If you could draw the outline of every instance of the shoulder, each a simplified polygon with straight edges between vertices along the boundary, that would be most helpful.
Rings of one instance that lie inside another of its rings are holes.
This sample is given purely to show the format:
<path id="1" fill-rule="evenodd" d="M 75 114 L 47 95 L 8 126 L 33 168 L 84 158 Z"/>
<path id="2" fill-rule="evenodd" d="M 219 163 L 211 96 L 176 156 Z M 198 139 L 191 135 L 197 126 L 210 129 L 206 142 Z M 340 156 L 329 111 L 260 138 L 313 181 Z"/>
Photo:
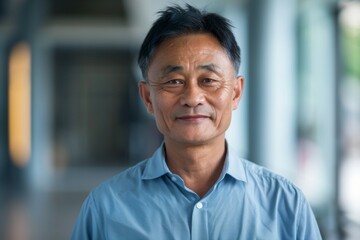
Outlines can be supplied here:
<path id="1" fill-rule="evenodd" d="M 266 209 L 266 212 L 262 212 L 263 217 L 274 212 L 286 219 L 293 219 L 292 224 L 297 227 L 300 216 L 308 215 L 312 214 L 308 203 L 302 191 L 290 180 L 265 168 L 250 162 L 246 160 L 242 160 L 244 165 L 246 176 L 246 182 L 245 186 L 247 199 L 254 205 L 256 205 L 262 209 Z M 289 224 L 288 222 L 283 224 Z"/>
<path id="2" fill-rule="evenodd" d="M 243 159 L 241 159 L 245 170 L 246 178 L 245 189 L 246 187 L 246 198 L 249 202 L 251 206 L 255 206 L 258 210 L 263 222 L 275 223 L 282 236 L 299 236 L 298 239 L 321 239 L 321 237 L 312 210 L 303 193 L 292 181 L 280 175 L 275 173 L 268 169 Z M 277 221 L 273 220 L 275 219 L 280 219 Z M 288 226 L 285 228 L 281 226 Z M 293 230 L 296 232 L 291 232 Z"/>
<path id="3" fill-rule="evenodd" d="M 262 179 L 273 180 L 286 183 L 287 184 L 292 184 L 291 181 L 284 177 L 276 173 L 265 167 L 259 165 L 248 160 L 244 159 L 240 159 L 246 171 L 247 177 L 256 178 Z"/>
<path id="4" fill-rule="evenodd" d="M 263 167 L 244 159 L 241 159 L 244 167 L 246 176 L 247 186 L 260 195 L 264 196 L 266 198 L 273 196 L 281 197 L 286 199 L 296 201 L 298 200 L 305 201 L 305 198 L 302 192 L 293 182 L 286 178 L 264 167 Z"/>
<path id="5" fill-rule="evenodd" d="M 141 180 L 143 172 L 147 163 L 148 159 L 142 161 L 137 164 L 122 171 L 121 172 L 105 181 L 96 187 L 90 192 L 95 202 L 103 201 L 105 198 L 109 198 L 113 195 L 118 195 L 125 192 L 135 189 L 139 184 Z"/>
<path id="6" fill-rule="evenodd" d="M 105 225 L 104 221 L 108 218 L 106 217 L 117 211 L 121 211 L 118 208 L 114 209 L 114 205 L 124 206 L 124 203 L 130 202 L 127 196 L 129 191 L 141 191 L 138 187 L 141 180 L 142 173 L 148 160 L 145 160 L 125 170 L 107 180 L 96 187 L 89 193 L 82 206 L 71 239 L 103 239 L 103 228 Z"/>

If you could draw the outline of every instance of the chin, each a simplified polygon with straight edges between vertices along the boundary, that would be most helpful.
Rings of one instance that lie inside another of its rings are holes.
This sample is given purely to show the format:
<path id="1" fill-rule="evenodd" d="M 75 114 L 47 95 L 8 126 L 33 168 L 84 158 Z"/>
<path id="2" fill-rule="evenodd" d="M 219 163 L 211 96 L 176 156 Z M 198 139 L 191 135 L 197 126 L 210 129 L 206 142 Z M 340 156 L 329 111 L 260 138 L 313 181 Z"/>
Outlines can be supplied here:
<path id="1" fill-rule="evenodd" d="M 216 137 L 204 136 L 191 136 L 187 137 L 183 137 L 175 139 L 174 140 L 179 143 L 184 145 L 195 146 L 204 145 L 209 143 L 216 139 Z"/>

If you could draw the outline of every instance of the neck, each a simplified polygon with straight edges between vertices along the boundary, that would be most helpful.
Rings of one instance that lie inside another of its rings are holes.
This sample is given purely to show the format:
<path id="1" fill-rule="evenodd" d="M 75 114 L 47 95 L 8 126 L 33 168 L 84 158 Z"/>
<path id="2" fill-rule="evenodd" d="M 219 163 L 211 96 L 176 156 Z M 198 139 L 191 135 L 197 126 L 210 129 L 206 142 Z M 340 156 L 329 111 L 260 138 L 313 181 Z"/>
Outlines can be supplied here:
<path id="1" fill-rule="evenodd" d="M 196 193 L 199 197 L 203 197 L 215 183 L 219 178 L 223 168 L 226 152 L 225 141 L 223 138 L 222 141 L 211 144 L 204 144 L 193 146 L 174 143 L 165 140 L 166 156 L 167 164 L 171 172 L 180 176 L 184 181 L 185 185 Z"/>

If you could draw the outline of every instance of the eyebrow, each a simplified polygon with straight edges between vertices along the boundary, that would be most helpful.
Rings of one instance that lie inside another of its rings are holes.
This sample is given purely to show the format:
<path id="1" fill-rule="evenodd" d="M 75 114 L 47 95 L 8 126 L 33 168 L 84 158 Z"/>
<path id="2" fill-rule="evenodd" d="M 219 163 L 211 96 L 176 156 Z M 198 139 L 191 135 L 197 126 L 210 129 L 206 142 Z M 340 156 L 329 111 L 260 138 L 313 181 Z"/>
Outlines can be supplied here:
<path id="1" fill-rule="evenodd" d="M 198 69 L 202 69 L 212 72 L 216 74 L 220 74 L 221 73 L 221 69 L 217 66 L 211 63 L 209 64 L 205 64 L 198 66 Z"/>
<path id="2" fill-rule="evenodd" d="M 162 69 L 162 75 L 164 76 L 170 73 L 182 71 L 184 68 L 182 66 L 176 65 L 170 65 L 166 66 L 166 67 Z"/>
<path id="3" fill-rule="evenodd" d="M 185 68 L 179 65 L 169 65 L 162 69 L 162 75 L 164 76 L 170 73 L 176 72 L 180 72 L 181 71 Z M 211 63 L 209 64 L 203 64 L 198 66 L 197 69 L 201 69 L 206 70 L 212 72 L 216 74 L 220 74 L 221 73 L 221 69 L 217 66 Z"/>

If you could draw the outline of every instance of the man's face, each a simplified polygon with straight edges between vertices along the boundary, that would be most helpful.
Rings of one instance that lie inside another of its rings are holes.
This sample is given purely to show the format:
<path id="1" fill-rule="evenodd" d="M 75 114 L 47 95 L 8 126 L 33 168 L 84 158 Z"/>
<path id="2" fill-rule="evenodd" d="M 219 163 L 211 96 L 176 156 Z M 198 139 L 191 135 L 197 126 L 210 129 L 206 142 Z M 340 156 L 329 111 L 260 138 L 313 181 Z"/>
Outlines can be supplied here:
<path id="1" fill-rule="evenodd" d="M 190 34 L 168 40 L 162 43 L 157 49 L 149 66 L 147 83 L 140 83 L 140 94 L 149 112 L 154 115 L 158 129 L 164 136 L 166 142 L 171 141 L 178 144 L 197 145 L 204 144 L 216 140 L 224 140 L 225 132 L 230 123 L 232 110 L 236 109 L 241 95 L 243 84 L 243 78 L 234 76 L 235 70 L 226 52 L 215 38 L 208 34 Z"/>

